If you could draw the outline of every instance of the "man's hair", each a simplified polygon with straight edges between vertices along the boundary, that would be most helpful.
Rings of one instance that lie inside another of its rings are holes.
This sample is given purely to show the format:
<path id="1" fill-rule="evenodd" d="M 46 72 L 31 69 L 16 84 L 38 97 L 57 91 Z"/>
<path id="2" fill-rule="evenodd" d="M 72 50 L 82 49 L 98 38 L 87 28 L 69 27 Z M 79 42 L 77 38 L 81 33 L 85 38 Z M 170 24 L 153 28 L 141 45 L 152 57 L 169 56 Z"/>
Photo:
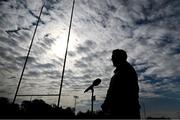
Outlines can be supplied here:
<path id="1" fill-rule="evenodd" d="M 112 52 L 114 57 L 121 60 L 126 61 L 127 59 L 127 55 L 126 51 L 125 51 L 121 49 L 114 49 L 116 50 L 112 50 L 114 51 Z"/>

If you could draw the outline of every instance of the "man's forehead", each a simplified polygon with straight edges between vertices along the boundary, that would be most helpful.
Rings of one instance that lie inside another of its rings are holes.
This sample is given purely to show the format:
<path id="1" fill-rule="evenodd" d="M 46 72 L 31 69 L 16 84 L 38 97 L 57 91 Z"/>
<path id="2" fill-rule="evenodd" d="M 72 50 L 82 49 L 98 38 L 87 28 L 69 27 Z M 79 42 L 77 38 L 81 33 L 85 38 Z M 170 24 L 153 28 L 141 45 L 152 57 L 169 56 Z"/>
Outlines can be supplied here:
<path id="1" fill-rule="evenodd" d="M 112 54 L 112 57 L 116 57 L 116 55 Z"/>

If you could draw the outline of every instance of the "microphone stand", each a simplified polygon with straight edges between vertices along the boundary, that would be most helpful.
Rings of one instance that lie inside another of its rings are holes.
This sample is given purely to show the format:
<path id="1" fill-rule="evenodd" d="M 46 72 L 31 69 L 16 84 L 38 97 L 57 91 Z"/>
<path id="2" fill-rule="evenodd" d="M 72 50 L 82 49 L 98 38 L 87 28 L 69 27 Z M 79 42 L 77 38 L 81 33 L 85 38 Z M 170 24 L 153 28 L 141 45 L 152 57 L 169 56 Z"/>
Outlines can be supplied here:
<path id="1" fill-rule="evenodd" d="M 93 100 L 94 96 L 94 87 L 90 90 L 92 91 L 91 102 L 91 113 L 93 116 L 93 108 L 94 98 Z"/>
<path id="2" fill-rule="evenodd" d="M 100 84 L 101 80 L 102 79 L 97 78 L 99 79 L 94 80 L 92 85 L 87 88 L 84 92 L 84 93 L 90 90 L 92 91 L 91 100 L 91 114 L 93 117 L 93 110 L 94 96 L 94 86 L 98 86 Z"/>

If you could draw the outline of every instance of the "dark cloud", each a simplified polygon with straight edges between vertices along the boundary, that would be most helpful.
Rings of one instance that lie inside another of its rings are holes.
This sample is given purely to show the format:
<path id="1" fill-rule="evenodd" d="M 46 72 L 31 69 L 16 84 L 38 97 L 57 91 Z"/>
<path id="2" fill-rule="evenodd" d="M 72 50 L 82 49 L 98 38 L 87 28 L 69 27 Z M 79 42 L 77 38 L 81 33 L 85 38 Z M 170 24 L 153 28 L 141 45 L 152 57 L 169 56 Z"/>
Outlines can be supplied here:
<path id="1" fill-rule="evenodd" d="M 12 51 L 12 49 L 11 49 L 0 47 L 1 52 L 0 50 L 0 52 L 1 58 L 5 60 L 6 61 L 13 61 L 14 57 L 15 56 L 10 56 L 8 52 L 6 51 Z M 18 53 L 14 52 L 16 56 L 17 54 L 18 56 Z"/>
<path id="2" fill-rule="evenodd" d="M 19 56 L 21 57 L 17 57 L 16 60 L 20 61 L 21 63 L 25 62 L 25 60 L 27 56 Z M 35 62 L 35 58 L 33 57 L 28 57 L 28 62 L 30 63 Z"/>
<path id="3" fill-rule="evenodd" d="M 52 70 L 50 71 L 43 71 L 43 74 L 49 78 L 54 79 L 60 79 L 61 77 L 61 72 L 57 70 Z"/>
<path id="4" fill-rule="evenodd" d="M 75 75 L 77 74 L 70 69 L 66 69 L 66 73 L 65 71 L 64 76 L 68 79 L 73 79 L 73 76 L 77 76 Z"/>
<path id="5" fill-rule="evenodd" d="M 53 0 L 49 1 L 45 1 L 45 6 L 47 10 L 53 10 L 54 9 L 56 4 L 59 4 L 63 1 L 61 0 Z"/>
<path id="6" fill-rule="evenodd" d="M 34 14 L 32 10 L 29 10 L 29 13 L 34 17 L 37 19 L 39 19 L 39 15 L 36 15 L 35 12 Z M 45 24 L 45 22 L 40 19 L 39 22 L 43 24 Z M 34 22 L 33 21 L 33 25 L 36 25 L 38 23 Z"/>
<path id="7" fill-rule="evenodd" d="M 34 67 L 38 67 L 40 69 L 47 68 L 51 69 L 55 67 L 56 66 L 52 63 L 47 63 L 45 64 L 39 64 L 36 66 Z"/>
<path id="8" fill-rule="evenodd" d="M 74 64 L 76 68 L 77 67 L 84 68 L 88 67 L 88 65 L 82 61 L 78 61 Z"/>
<path id="9" fill-rule="evenodd" d="M 84 44 L 86 45 L 84 46 L 88 46 L 89 48 L 93 48 L 92 49 L 97 47 L 96 42 L 95 42 L 91 40 L 86 40 Z"/>
<path id="10" fill-rule="evenodd" d="M 16 2 L 18 3 L 14 5 L 10 5 L 13 6 L 10 8 L 13 8 L 15 6 L 16 9 L 23 9 L 21 8 L 27 9 L 28 8 L 27 3 L 26 1 L 20 0 Z"/>
<path id="11" fill-rule="evenodd" d="M 77 56 L 76 55 L 76 53 L 72 51 L 68 51 L 68 56 L 73 57 Z"/>
<path id="12" fill-rule="evenodd" d="M 5 37 L 0 37 L 1 41 L 1 43 L 8 43 L 9 46 L 14 47 L 12 46 L 17 46 L 18 44 L 16 40 L 7 38 Z"/>
<path id="13" fill-rule="evenodd" d="M 107 4 L 108 8 L 108 11 L 116 12 L 117 9 L 114 5 L 110 4 L 111 5 Z"/>
<path id="14" fill-rule="evenodd" d="M 31 70 L 29 71 L 25 74 L 23 75 L 27 77 L 33 77 L 31 76 L 36 77 L 40 76 L 40 73 L 38 71 L 33 71 Z"/>
<path id="15" fill-rule="evenodd" d="M 11 77 L 8 79 L 13 79 L 17 77 L 14 76 L 12 77 Z"/>
<path id="16" fill-rule="evenodd" d="M 15 30 L 7 30 L 5 31 L 9 34 L 12 32 L 16 32 L 14 33 L 18 34 L 18 31 L 21 29 L 19 28 Z"/>
<path id="17" fill-rule="evenodd" d="M 28 35 L 29 37 L 29 34 L 25 33 L 25 30 L 27 30 L 31 30 L 28 28 L 22 28 L 18 27 L 17 29 L 11 30 L 6 30 L 6 32 L 10 35 L 14 34 L 12 33 L 19 35 L 20 37 L 20 35 L 19 31 L 22 30 L 24 30 L 24 31 L 22 31 L 22 34 L 25 34 L 21 36 L 25 36 Z"/>
<path id="18" fill-rule="evenodd" d="M 63 59 L 61 58 L 57 58 L 59 59 L 51 59 L 52 63 L 53 64 L 58 66 L 62 66 Z"/>
<path id="19" fill-rule="evenodd" d="M 178 15 L 177 11 L 179 11 L 179 9 L 177 7 L 178 4 L 180 4 L 177 0 L 169 1 L 168 0 L 166 1 L 161 2 L 157 1 L 150 0 L 143 3 L 142 4 L 140 3 L 138 7 L 140 8 L 135 11 L 139 13 L 137 14 L 142 14 L 142 18 L 133 18 L 134 19 L 136 24 L 138 25 L 153 24 L 159 26 L 163 26 L 164 23 L 166 24 L 167 25 L 163 27 L 173 26 L 172 25 L 174 24 L 173 19 L 174 17 L 179 18 Z M 133 4 L 128 6 L 129 10 L 130 10 L 135 13 L 131 7 Z M 163 23 L 162 22 L 163 20 L 165 22 Z M 136 4 L 135 2 L 134 4 Z M 133 13 L 132 16 L 133 17 Z M 173 21 L 171 21 L 172 19 Z M 168 24 L 169 22 L 169 26 Z"/>
<path id="20" fill-rule="evenodd" d="M 55 87 L 59 87 L 59 81 L 52 81 L 51 80 L 50 85 Z"/>
<path id="21" fill-rule="evenodd" d="M 90 48 L 89 47 L 79 46 L 77 48 L 78 53 L 86 53 L 90 51 Z"/>
<path id="22" fill-rule="evenodd" d="M 55 39 L 50 37 L 44 36 L 44 38 L 43 39 L 39 41 L 39 44 L 45 49 L 50 49 L 52 45 L 53 45 L 56 40 Z"/>
<path id="23" fill-rule="evenodd" d="M 82 57 L 80 61 L 85 61 L 89 63 L 95 61 L 97 61 L 99 58 L 99 60 L 102 59 L 107 59 L 107 58 L 103 56 L 105 56 L 110 53 L 112 53 L 106 50 L 101 50 L 103 51 L 98 51 L 89 53 L 88 56 Z"/>

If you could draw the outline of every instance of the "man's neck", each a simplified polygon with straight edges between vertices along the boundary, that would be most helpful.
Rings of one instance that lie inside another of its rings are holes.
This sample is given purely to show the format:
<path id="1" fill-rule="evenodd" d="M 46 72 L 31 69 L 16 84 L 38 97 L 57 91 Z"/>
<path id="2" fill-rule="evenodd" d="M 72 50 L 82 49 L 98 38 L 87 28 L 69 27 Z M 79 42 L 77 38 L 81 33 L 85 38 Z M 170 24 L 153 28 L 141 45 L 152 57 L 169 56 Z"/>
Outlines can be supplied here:
<path id="1" fill-rule="evenodd" d="M 123 65 L 124 66 L 129 62 L 126 61 L 124 62 L 122 62 L 117 65 L 116 66 L 116 70 L 115 68 L 114 73 L 117 73 L 122 67 L 123 69 Z"/>

